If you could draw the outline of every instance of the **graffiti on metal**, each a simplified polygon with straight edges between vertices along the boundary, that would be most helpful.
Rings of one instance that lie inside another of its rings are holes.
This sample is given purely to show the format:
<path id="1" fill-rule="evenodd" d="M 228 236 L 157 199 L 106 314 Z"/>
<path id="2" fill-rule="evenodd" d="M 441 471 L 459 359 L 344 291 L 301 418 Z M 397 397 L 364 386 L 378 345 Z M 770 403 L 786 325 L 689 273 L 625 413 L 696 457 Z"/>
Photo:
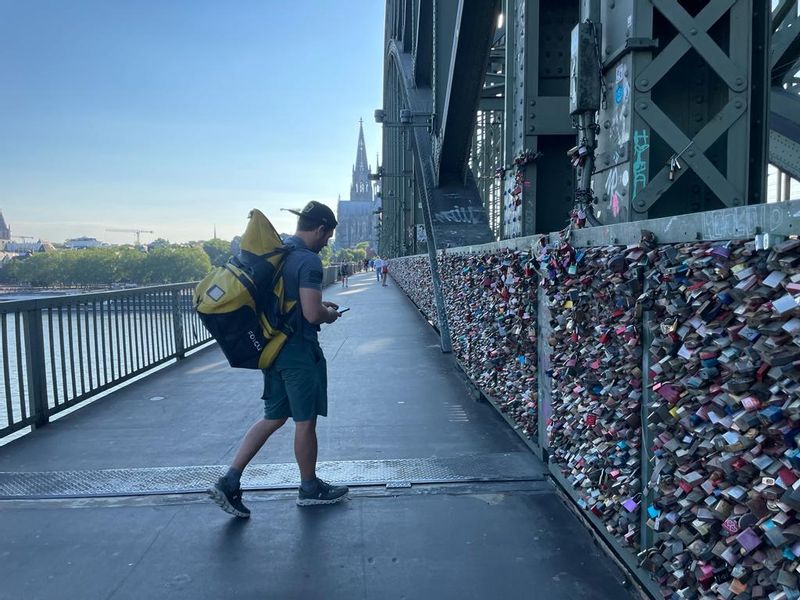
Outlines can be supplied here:
<path id="1" fill-rule="evenodd" d="M 621 212 L 626 212 L 626 208 L 623 204 L 622 199 L 626 192 L 629 182 L 629 172 L 627 168 L 618 166 L 611 169 L 608 173 L 605 184 L 605 198 L 608 202 L 609 209 L 614 219 L 618 219 Z"/>
<path id="2" fill-rule="evenodd" d="M 476 224 L 486 222 L 485 213 L 483 209 L 470 206 L 466 207 L 455 205 L 452 209 L 436 212 L 433 216 L 435 221 L 441 223 L 453 223 Z"/>
<path id="3" fill-rule="evenodd" d="M 612 161 L 615 162 L 620 159 L 620 152 L 619 148 L 629 142 L 630 138 L 629 106 L 630 102 L 630 86 L 627 74 L 627 67 L 624 63 L 620 63 L 615 70 L 614 95 L 614 101 L 611 110 L 609 137 L 616 148 L 612 154 Z"/>
<path id="4" fill-rule="evenodd" d="M 800 229 L 800 211 L 793 211 L 787 203 L 778 203 L 747 206 L 703 213 L 703 234 L 708 239 L 726 239 L 739 237 L 743 235 L 754 235 L 758 233 L 772 233 L 779 232 L 783 234 L 787 233 L 786 229 L 794 225 Z"/>
<path id="5" fill-rule="evenodd" d="M 633 178 L 632 197 L 634 200 L 639 190 L 644 188 L 647 184 L 649 148 L 650 147 L 648 130 L 637 130 L 634 134 L 634 145 Z"/>

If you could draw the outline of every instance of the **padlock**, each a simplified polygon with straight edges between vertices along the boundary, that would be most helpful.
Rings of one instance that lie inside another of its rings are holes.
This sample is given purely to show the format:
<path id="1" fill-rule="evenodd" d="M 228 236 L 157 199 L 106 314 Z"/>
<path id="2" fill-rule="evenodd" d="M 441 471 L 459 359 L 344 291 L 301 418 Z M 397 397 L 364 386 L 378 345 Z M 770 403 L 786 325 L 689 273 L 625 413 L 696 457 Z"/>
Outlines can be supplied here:
<path id="1" fill-rule="evenodd" d="M 623 502 L 624 508 L 629 512 L 634 512 L 638 510 L 642 495 L 638 494 L 628 499 Z"/>
<path id="2" fill-rule="evenodd" d="M 768 454 L 760 450 L 767 439 L 780 439 L 778 428 L 786 416 L 776 402 L 767 402 L 772 394 L 781 393 L 781 372 L 770 373 L 771 354 L 778 351 L 771 338 L 781 330 L 781 322 L 753 320 L 749 313 L 763 305 L 774 284 L 777 298 L 784 278 L 779 275 L 778 254 L 759 258 L 773 264 L 756 268 L 759 255 L 741 243 L 726 244 L 701 243 L 662 247 L 654 261 L 657 274 L 644 276 L 658 287 L 653 309 L 656 319 L 663 315 L 670 318 L 668 327 L 654 334 L 650 361 L 655 401 L 648 415 L 648 429 L 670 433 L 679 419 L 681 430 L 700 436 L 691 442 L 672 433 L 662 439 L 656 438 L 657 448 L 669 447 L 663 455 L 676 470 L 701 457 L 703 478 L 698 487 L 707 495 L 700 506 L 692 498 L 696 488 L 689 492 L 686 478 L 677 478 L 686 485 L 658 486 L 654 498 L 661 504 L 677 499 L 680 513 L 694 516 L 693 521 L 708 523 L 711 516 L 722 521 L 722 527 L 710 530 L 713 554 L 736 566 L 738 557 L 722 541 L 742 535 L 743 544 L 736 543 L 741 550 L 758 543 L 748 556 L 763 553 L 741 573 L 721 572 L 716 577 L 724 596 L 739 577 L 747 579 L 751 569 L 761 564 L 777 565 L 788 558 L 775 546 L 788 543 L 787 525 L 793 517 L 775 504 L 785 496 L 788 503 L 800 501 L 785 491 L 777 494 L 780 468 L 789 468 L 772 457 L 780 455 L 780 446 Z M 789 452 L 784 460 L 792 462 L 786 480 L 792 481 L 800 464 Z M 768 546 L 744 532 L 759 525 Z M 744 296 L 758 294 L 758 304 L 748 305 Z M 710 480 L 712 473 L 722 473 L 730 481 Z M 756 394 L 753 385 L 763 385 L 766 395 Z M 766 284 L 758 288 L 759 277 L 765 277 Z M 674 282 L 675 275 L 684 277 L 679 284 Z M 702 341 L 702 347 L 695 349 L 694 343 Z M 683 476 L 693 469 L 680 471 Z M 754 494 L 762 496 L 760 504 Z M 679 532 L 671 530 L 670 538 Z M 671 397 L 675 390 L 684 390 Z"/>
<path id="3" fill-rule="evenodd" d="M 537 310 L 519 294 L 526 286 L 511 275 L 546 286 L 553 331 L 545 342 L 552 351 L 550 368 L 537 375 L 551 378 L 553 413 L 546 426 L 552 460 L 581 495 L 584 504 L 623 545 L 636 547 L 638 520 L 628 508 L 641 501 L 642 485 L 637 483 L 641 426 L 654 433 L 654 471 L 645 489 L 655 500 L 648 503 L 647 526 L 656 532 L 655 549 L 647 564 L 660 572 L 665 591 L 688 594 L 700 586 L 697 561 L 716 565 L 709 589 L 721 597 L 733 596 L 744 581 L 752 597 L 774 593 L 777 575 L 757 581 L 760 571 L 792 573 L 800 555 L 800 526 L 795 515 L 800 505 L 797 476 L 800 468 L 800 437 L 793 424 L 800 421 L 800 402 L 791 341 L 800 336 L 800 315 L 774 307 L 774 300 L 800 294 L 800 242 L 791 241 L 758 251 L 752 242 L 675 244 L 649 248 L 588 248 L 581 261 L 563 244 L 547 250 L 546 242 L 533 250 L 529 258 L 542 277 L 533 277 L 508 251 L 494 251 L 463 259 L 443 258 L 443 281 L 447 281 L 450 262 L 456 287 L 447 301 L 455 344 L 481 384 L 506 400 L 501 405 L 517 423 L 535 413 L 535 371 L 519 375 L 535 364 L 534 355 L 517 345 L 530 344 L 528 323 L 521 324 L 520 308 L 535 320 Z M 641 398 L 631 394 L 643 378 L 635 370 L 643 351 L 650 353 L 651 402 L 645 424 L 637 420 Z M 638 331 L 628 330 L 642 321 L 639 281 L 646 281 L 652 293 L 652 346 L 642 349 Z M 625 258 L 612 273 L 605 267 L 612 256 L 622 253 Z M 673 554 L 666 562 L 661 551 Z"/>

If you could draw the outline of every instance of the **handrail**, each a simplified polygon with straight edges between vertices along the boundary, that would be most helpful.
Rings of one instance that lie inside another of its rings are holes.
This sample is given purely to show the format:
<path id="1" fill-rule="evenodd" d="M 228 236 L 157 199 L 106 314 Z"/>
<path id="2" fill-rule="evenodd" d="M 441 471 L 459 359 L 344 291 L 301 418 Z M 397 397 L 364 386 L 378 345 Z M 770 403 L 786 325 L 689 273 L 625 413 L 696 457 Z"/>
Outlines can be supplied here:
<path id="1" fill-rule="evenodd" d="M 187 352 L 213 340 L 194 310 L 192 298 L 197 281 L 171 284 L 0 302 L 0 438 L 29 427 L 39 427 L 49 422 L 51 417 L 124 382 L 170 361 L 183 359 Z M 331 285 L 339 279 L 339 265 L 323 268 L 323 286 Z M 353 273 L 359 266 L 353 262 Z"/>
<path id="2" fill-rule="evenodd" d="M 192 297 L 197 282 L 180 283 L 113 291 L 4 302 L 0 302 L 0 368 L 4 382 L 0 388 L 0 439 L 21 429 L 45 425 L 56 414 L 169 361 L 182 359 L 187 352 L 212 340 L 194 309 Z"/>
<path id="3" fill-rule="evenodd" d="M 61 306 L 71 303 L 77 303 L 89 300 L 102 300 L 134 294 L 141 295 L 156 291 L 170 291 L 184 288 L 188 286 L 196 286 L 198 282 L 184 282 L 152 286 L 144 286 L 119 290 L 112 290 L 99 292 L 68 294 L 44 298 L 39 298 L 27 300 L 0 301 L 0 313 L 39 309 Z"/>

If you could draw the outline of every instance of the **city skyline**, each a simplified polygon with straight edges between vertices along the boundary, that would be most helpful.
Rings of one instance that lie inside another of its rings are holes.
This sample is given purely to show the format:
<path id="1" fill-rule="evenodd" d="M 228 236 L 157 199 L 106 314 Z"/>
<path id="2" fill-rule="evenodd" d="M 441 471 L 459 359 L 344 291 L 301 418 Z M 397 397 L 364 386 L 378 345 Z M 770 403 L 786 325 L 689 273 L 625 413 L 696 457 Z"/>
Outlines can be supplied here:
<path id="1" fill-rule="evenodd" d="M 210 2 L 178 2 L 167 5 L 122 3 L 107 4 L 88 0 L 66 6 L 40 6 L 22 2 L 5 6 L 0 24 L 0 76 L 5 83 L 0 95 L 0 206 L 15 236 L 30 236 L 58 243 L 85 235 L 108 243 L 132 243 L 134 234 L 106 232 L 108 228 L 154 230 L 141 241 L 163 238 L 175 243 L 212 238 L 215 226 L 218 238 L 229 240 L 243 231 L 250 208 L 263 210 L 279 231 L 293 232 L 295 218 L 279 208 L 298 208 L 313 199 L 335 208 L 338 197 L 349 189 L 360 118 L 369 148 L 380 148 L 380 130 L 370 117 L 382 98 L 383 5 L 363 0 L 326 6 L 307 0 L 285 7 L 243 1 L 235 12 Z M 340 36 L 344 29 L 356 31 L 358 35 Z"/>

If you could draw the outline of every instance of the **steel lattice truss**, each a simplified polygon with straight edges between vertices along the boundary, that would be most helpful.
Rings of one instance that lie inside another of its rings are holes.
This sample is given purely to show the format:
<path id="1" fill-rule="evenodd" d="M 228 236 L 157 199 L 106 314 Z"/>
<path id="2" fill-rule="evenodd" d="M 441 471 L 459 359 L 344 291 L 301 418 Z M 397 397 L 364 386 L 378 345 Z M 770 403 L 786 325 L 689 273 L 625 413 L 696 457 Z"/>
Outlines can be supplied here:
<path id="1" fill-rule="evenodd" d="M 584 20 L 579 0 L 555 4 L 534 0 L 498 0 L 489 3 L 445 2 L 434 0 L 387 0 L 384 124 L 383 206 L 380 253 L 392 256 L 560 229 L 571 207 L 575 176 L 563 155 L 580 137 L 570 125 L 564 83 L 570 69 L 570 29 Z M 764 202 L 766 159 L 781 170 L 783 198 L 788 198 L 789 175 L 800 175 L 800 10 L 797 0 L 772 0 L 766 11 L 760 0 L 623 0 L 602 4 L 598 17 L 604 101 L 597 118 L 599 144 L 592 183 L 599 222 L 606 224 Z M 509 210 L 508 195 L 520 181 L 518 172 L 497 172 L 525 154 L 542 156 L 525 168 L 523 191 Z M 401 112 L 411 115 L 400 128 Z M 670 168 L 677 155 L 681 169 Z"/>

